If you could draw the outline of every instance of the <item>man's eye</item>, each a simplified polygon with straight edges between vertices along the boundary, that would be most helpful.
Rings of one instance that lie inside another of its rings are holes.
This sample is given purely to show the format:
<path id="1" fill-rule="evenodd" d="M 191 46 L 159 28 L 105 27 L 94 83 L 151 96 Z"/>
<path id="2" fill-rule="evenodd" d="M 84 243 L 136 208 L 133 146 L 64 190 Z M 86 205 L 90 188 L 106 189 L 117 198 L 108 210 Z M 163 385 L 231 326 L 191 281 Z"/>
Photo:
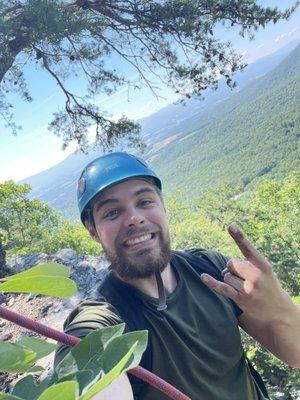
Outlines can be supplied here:
<path id="1" fill-rule="evenodd" d="M 140 203 L 142 206 L 146 206 L 153 203 L 153 201 L 148 199 L 143 199 L 145 200 L 141 200 Z"/>
<path id="2" fill-rule="evenodd" d="M 107 219 L 112 219 L 116 218 L 118 214 L 118 210 L 110 210 L 110 211 L 104 214 L 104 218 Z"/>

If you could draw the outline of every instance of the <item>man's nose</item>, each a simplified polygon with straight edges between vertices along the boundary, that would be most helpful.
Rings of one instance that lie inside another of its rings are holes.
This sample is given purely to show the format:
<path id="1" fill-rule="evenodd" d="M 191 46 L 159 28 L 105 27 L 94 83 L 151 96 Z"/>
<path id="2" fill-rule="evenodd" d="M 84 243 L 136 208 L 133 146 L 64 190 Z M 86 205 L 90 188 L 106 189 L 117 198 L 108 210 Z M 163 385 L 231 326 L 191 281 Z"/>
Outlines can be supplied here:
<path id="1" fill-rule="evenodd" d="M 145 219 L 142 213 L 138 210 L 134 209 L 127 212 L 126 220 L 125 222 L 126 226 L 134 226 L 139 225 L 143 223 Z"/>

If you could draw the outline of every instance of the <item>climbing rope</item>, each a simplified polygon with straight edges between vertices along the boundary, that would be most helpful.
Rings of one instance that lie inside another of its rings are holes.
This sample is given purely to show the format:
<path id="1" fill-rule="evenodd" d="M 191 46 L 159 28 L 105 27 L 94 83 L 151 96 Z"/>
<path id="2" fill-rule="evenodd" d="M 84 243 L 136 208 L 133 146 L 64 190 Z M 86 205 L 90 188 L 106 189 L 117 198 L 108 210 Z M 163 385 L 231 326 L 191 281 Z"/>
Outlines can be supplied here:
<path id="1" fill-rule="evenodd" d="M 0 317 L 3 318 L 20 326 L 67 345 L 72 347 L 79 343 L 81 339 L 57 330 L 20 314 L 0 306 Z M 170 384 L 151 372 L 139 366 L 128 371 L 129 373 L 146 382 L 157 389 L 161 391 L 171 399 L 176 400 L 192 400 Z"/>

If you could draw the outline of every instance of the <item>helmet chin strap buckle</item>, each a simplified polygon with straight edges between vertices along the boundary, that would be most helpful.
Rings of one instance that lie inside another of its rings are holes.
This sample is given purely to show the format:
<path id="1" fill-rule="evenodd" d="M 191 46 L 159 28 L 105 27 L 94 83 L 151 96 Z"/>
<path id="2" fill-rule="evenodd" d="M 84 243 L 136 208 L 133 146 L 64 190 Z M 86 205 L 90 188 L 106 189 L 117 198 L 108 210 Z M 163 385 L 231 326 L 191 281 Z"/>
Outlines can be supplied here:
<path id="1" fill-rule="evenodd" d="M 155 270 L 155 275 L 158 289 L 159 301 L 157 308 L 157 311 L 162 311 L 166 309 L 167 309 L 166 299 L 166 295 L 162 279 L 161 274 L 159 270 L 157 270 L 156 272 Z"/>

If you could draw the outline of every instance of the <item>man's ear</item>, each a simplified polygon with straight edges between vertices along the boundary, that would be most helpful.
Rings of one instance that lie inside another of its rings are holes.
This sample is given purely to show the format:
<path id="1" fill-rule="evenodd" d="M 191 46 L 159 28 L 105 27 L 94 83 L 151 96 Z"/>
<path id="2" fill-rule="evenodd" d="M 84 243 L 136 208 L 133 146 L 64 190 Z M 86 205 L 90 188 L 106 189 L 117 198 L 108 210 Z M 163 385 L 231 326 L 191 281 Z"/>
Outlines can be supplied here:
<path id="1" fill-rule="evenodd" d="M 90 220 L 85 220 L 84 223 L 84 225 L 88 231 L 92 239 L 99 243 L 100 243 L 100 240 L 97 232 L 93 222 L 89 221 Z"/>

